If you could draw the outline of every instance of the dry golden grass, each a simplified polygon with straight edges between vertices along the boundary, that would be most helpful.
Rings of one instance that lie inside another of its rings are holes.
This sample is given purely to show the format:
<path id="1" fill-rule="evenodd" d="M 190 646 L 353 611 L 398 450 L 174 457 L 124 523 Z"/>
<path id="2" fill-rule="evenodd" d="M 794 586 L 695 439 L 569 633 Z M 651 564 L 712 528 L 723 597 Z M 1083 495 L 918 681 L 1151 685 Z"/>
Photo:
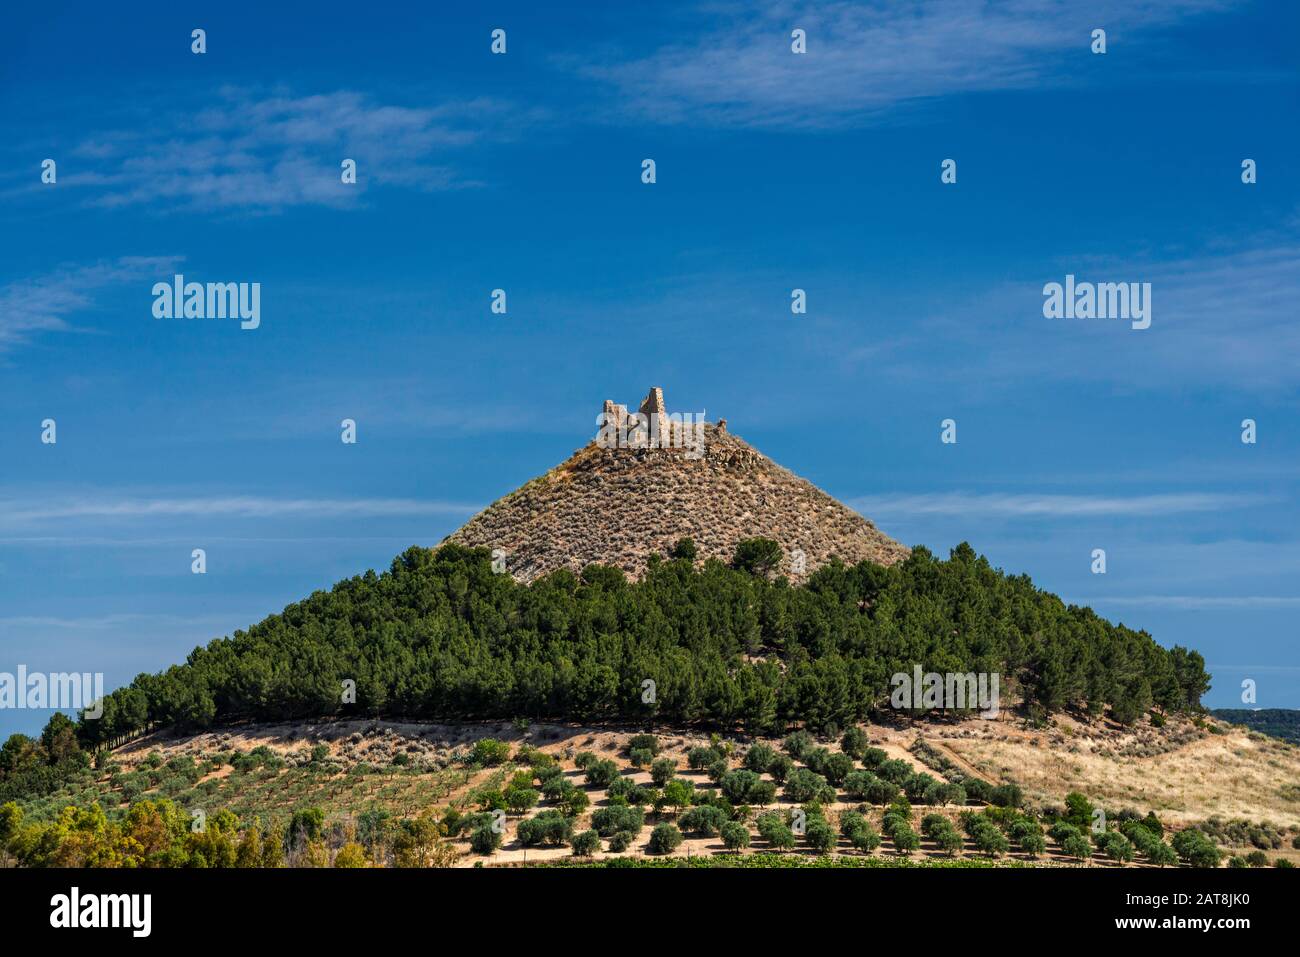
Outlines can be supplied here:
<path id="1" fill-rule="evenodd" d="M 1105 722 L 1084 723 L 1059 715 L 1048 728 L 1036 731 L 1013 719 L 989 721 L 973 720 L 954 726 L 923 726 L 922 738 L 950 752 L 991 782 L 1013 781 L 1021 786 L 1031 804 L 1060 803 L 1067 792 L 1079 791 L 1107 807 L 1154 810 L 1162 820 L 1182 826 L 1214 816 L 1272 822 L 1284 826 L 1300 824 L 1300 802 L 1286 796 L 1285 784 L 1300 782 L 1300 748 L 1229 725 L 1213 722 L 1226 733 L 1214 735 L 1184 720 L 1171 720 L 1165 729 L 1124 730 Z M 886 737 L 916 737 L 913 732 L 887 732 Z"/>

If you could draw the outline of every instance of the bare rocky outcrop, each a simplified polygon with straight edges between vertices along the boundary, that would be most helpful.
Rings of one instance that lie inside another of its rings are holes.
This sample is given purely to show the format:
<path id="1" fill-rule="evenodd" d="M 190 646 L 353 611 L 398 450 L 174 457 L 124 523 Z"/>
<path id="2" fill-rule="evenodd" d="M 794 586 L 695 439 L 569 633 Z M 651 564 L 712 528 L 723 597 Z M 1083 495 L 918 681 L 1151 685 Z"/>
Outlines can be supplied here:
<path id="1" fill-rule="evenodd" d="M 681 435 L 696 436 L 690 425 L 684 427 L 667 415 L 662 390 L 655 388 L 640 406 L 640 416 L 658 419 L 657 433 L 667 439 L 657 444 L 649 439 L 650 428 L 634 434 L 629 446 L 594 440 L 561 464 L 492 504 L 446 540 L 457 544 L 503 550 L 507 571 L 525 583 L 564 566 L 576 572 L 591 563 L 614 565 L 637 578 L 651 555 L 665 555 L 679 538 L 689 537 L 696 543 L 698 560 L 713 558 L 730 561 L 739 540 L 760 536 L 778 541 L 785 553 L 781 573 L 798 582 L 835 556 L 849 565 L 865 560 L 887 565 L 907 557 L 910 549 L 885 535 L 870 521 L 760 453 L 721 424 L 697 426 L 703 444 L 675 446 Z M 626 406 L 604 402 L 606 421 L 626 428 L 629 418 Z"/>

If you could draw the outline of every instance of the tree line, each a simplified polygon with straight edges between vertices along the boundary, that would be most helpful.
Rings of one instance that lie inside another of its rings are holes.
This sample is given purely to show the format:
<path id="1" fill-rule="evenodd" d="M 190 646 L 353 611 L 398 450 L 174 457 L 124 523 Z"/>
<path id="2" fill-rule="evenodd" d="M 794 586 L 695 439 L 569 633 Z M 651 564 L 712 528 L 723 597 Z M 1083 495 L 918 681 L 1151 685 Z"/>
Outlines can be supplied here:
<path id="1" fill-rule="evenodd" d="M 593 565 L 576 574 L 562 569 L 527 586 L 493 570 L 488 551 L 447 544 L 435 550 L 412 547 L 396 558 L 387 573 L 367 572 L 307 597 L 246 630 L 195 649 L 183 664 L 139 677 L 106 697 L 102 719 L 80 721 L 77 737 L 91 748 L 161 725 L 197 729 L 241 719 L 278 720 L 341 715 L 395 715 L 436 718 L 530 717 L 587 720 L 656 720 L 773 733 L 795 723 L 817 730 L 847 726 L 887 707 L 890 677 L 921 665 L 926 672 L 1000 673 L 1005 695 L 1043 712 L 1078 706 L 1131 723 L 1150 710 L 1195 710 L 1210 684 L 1201 655 L 1181 647 L 1163 649 L 1148 633 L 1112 623 L 1035 587 L 1027 576 L 1007 576 L 963 543 L 944 562 L 921 546 L 895 566 L 828 564 L 796 587 L 754 558 L 775 542 L 742 542 L 732 564 L 681 557 L 652 560 L 642 580 L 631 581 L 617 568 Z M 672 554 L 689 556 L 686 542 Z"/>
<path id="2" fill-rule="evenodd" d="M 891 676 L 920 666 L 929 673 L 1000 672 L 1005 696 L 1039 713 L 1079 707 L 1131 723 L 1153 708 L 1167 713 L 1195 709 L 1210 683 L 1200 654 L 1180 647 L 1162 648 L 1148 633 L 1109 623 L 1087 608 L 1068 606 L 1024 577 L 1004 575 L 963 543 L 944 562 L 921 546 L 896 566 L 828 564 L 798 587 L 775 575 L 763 556 L 778 547 L 765 539 L 742 542 L 732 563 L 694 561 L 685 541 L 633 583 L 618 569 L 593 564 L 577 575 L 563 569 L 527 586 L 494 571 L 487 549 L 408 548 L 384 574 L 366 573 L 314 594 L 246 630 L 195 649 L 183 664 L 139 677 L 105 697 L 102 718 L 71 723 L 58 714 L 39 740 L 14 734 L 0 750 L 0 798 L 50 792 L 92 752 L 161 725 L 189 731 L 234 721 L 380 715 L 448 719 L 516 717 L 591 721 L 653 721 L 773 734 L 794 726 L 833 732 L 887 709 Z"/>

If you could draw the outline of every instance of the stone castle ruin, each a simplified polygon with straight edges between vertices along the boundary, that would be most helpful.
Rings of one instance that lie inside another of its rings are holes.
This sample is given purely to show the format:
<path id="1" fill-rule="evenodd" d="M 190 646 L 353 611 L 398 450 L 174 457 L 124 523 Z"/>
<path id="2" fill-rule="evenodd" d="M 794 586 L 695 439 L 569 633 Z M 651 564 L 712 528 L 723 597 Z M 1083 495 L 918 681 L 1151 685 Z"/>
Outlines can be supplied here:
<path id="1" fill-rule="evenodd" d="M 637 578 L 685 537 L 695 542 L 698 561 L 731 562 L 739 542 L 760 536 L 778 542 L 786 557 L 780 571 L 797 583 L 834 558 L 851 565 L 864 560 L 887 565 L 905 558 L 911 550 L 880 532 L 870 521 L 762 454 L 719 421 L 705 424 L 703 414 L 669 413 L 662 389 L 653 388 L 634 411 L 621 404 L 605 400 L 597 418 L 600 434 L 560 463 L 494 502 L 447 539 L 460 545 L 493 550 L 494 568 L 527 583 L 564 567 L 577 575 L 590 564 L 609 565 Z"/>
<path id="2" fill-rule="evenodd" d="M 690 457 L 700 457 L 704 454 L 705 426 L 703 413 L 667 413 L 662 387 L 653 387 L 635 413 L 629 413 L 627 406 L 606 399 L 597 421 L 599 432 L 595 441 L 601 448 L 662 449 L 685 449 Z"/>

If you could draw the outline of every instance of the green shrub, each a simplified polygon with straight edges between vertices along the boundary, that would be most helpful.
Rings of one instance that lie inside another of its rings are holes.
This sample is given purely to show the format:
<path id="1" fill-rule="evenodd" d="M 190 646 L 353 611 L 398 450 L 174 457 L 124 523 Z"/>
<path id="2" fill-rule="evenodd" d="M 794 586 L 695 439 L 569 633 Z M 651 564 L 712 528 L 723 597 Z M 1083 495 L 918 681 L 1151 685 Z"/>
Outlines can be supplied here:
<path id="1" fill-rule="evenodd" d="M 575 835 L 572 839 L 571 844 L 574 856 L 588 857 L 600 849 L 601 841 L 599 834 L 593 830 L 588 830 Z"/>
<path id="2" fill-rule="evenodd" d="M 521 844 L 527 847 L 537 846 L 542 844 L 559 845 L 569 840 L 572 833 L 573 821 L 557 810 L 549 809 L 541 812 L 531 818 L 521 821 L 517 827 L 516 832 Z"/>
<path id="3" fill-rule="evenodd" d="M 854 770 L 853 760 L 847 755 L 837 752 L 829 753 L 817 771 L 824 776 L 829 783 L 837 787 L 843 783 L 847 775 Z"/>
<path id="4" fill-rule="evenodd" d="M 648 852 L 654 854 L 668 854 L 677 849 L 681 844 L 683 839 L 680 831 L 675 825 L 665 822 L 655 826 L 651 833 L 648 844 Z"/>
<path id="5" fill-rule="evenodd" d="M 687 754 L 687 765 L 690 770 L 705 771 L 710 765 L 718 761 L 725 761 L 725 756 L 718 749 L 711 747 L 692 747 Z"/>
<path id="6" fill-rule="evenodd" d="M 586 810 L 590 803 L 590 799 L 585 792 L 566 781 L 565 786 L 557 800 L 558 807 L 567 817 L 576 817 Z"/>
<path id="7" fill-rule="evenodd" d="M 585 769 L 585 781 L 588 786 L 599 788 L 608 788 L 620 775 L 618 766 L 610 759 L 592 761 Z"/>
<path id="8" fill-rule="evenodd" d="M 952 856 L 963 850 L 964 844 L 962 836 L 950 823 L 946 828 L 937 831 L 933 838 L 939 849 Z"/>
<path id="9" fill-rule="evenodd" d="M 759 775 L 767 772 L 778 755 L 776 751 L 768 745 L 763 743 L 756 743 L 745 753 L 742 764 L 745 769 Z"/>
<path id="10" fill-rule="evenodd" d="M 933 806 L 962 805 L 966 803 L 967 796 L 964 787 L 957 784 L 945 782 L 936 782 L 932 785 L 927 787 L 923 796 L 924 802 Z"/>
<path id="11" fill-rule="evenodd" d="M 922 834 L 928 837 L 934 837 L 935 834 L 943 829 L 951 827 L 951 822 L 944 815 L 936 813 L 929 813 L 924 816 L 921 821 L 920 830 Z"/>
<path id="12" fill-rule="evenodd" d="M 471 763 L 485 767 L 498 765 L 509 759 L 511 751 L 510 744 L 492 738 L 483 738 L 476 742 L 471 752 Z"/>
<path id="13" fill-rule="evenodd" d="M 1110 836 L 1106 843 L 1104 850 L 1108 857 L 1120 863 L 1126 863 L 1132 861 L 1134 856 L 1134 846 L 1128 839 L 1118 832 L 1109 832 Z"/>
<path id="14" fill-rule="evenodd" d="M 549 777 L 542 782 L 538 790 L 542 798 L 552 801 L 558 801 L 566 791 L 575 789 L 573 784 L 564 775 Z"/>
<path id="15" fill-rule="evenodd" d="M 676 541 L 668 556 L 673 559 L 681 559 L 686 561 L 693 562 L 697 556 L 697 549 L 695 544 L 690 537 L 684 537 Z"/>
<path id="16" fill-rule="evenodd" d="M 831 825 L 822 817 L 809 817 L 806 823 L 804 837 L 807 844 L 812 848 L 820 853 L 829 853 L 837 844 L 837 837 Z"/>
<path id="17" fill-rule="evenodd" d="M 1018 808 L 1023 802 L 1023 794 L 1021 788 L 1012 782 L 994 787 L 988 802 L 1001 807 Z"/>
<path id="18" fill-rule="evenodd" d="M 631 751 L 640 750 L 645 750 L 650 752 L 653 757 L 659 754 L 661 747 L 659 739 L 656 735 L 647 733 L 633 735 L 626 744 L 626 749 L 630 755 Z"/>
<path id="19" fill-rule="evenodd" d="M 632 843 L 637 835 L 630 831 L 618 831 L 609 838 L 609 850 L 614 853 L 620 853 L 626 850 Z"/>
<path id="20" fill-rule="evenodd" d="M 708 837 L 712 837 L 718 835 L 722 826 L 727 820 L 726 815 L 718 808 L 708 805 L 701 805 L 690 809 L 681 816 L 679 824 L 683 831 L 699 834 Z"/>
<path id="21" fill-rule="evenodd" d="M 779 568 L 783 555 L 782 549 L 779 543 L 770 539 L 758 537 L 740 541 L 734 551 L 731 567 L 736 570 L 748 572 L 760 577 L 768 577 Z"/>
<path id="22" fill-rule="evenodd" d="M 694 783 L 685 779 L 675 778 L 667 782 L 663 789 L 662 796 L 663 800 L 666 804 L 678 809 L 694 804 L 695 794 Z"/>
<path id="23" fill-rule="evenodd" d="M 662 788 L 676 776 L 677 764 L 673 759 L 664 757 L 653 761 L 650 771 L 652 780 L 656 786 Z"/>
<path id="24" fill-rule="evenodd" d="M 1178 861 L 1178 855 L 1170 846 L 1162 841 L 1158 841 L 1145 852 L 1148 859 L 1152 864 L 1159 867 L 1174 866 Z"/>
<path id="25" fill-rule="evenodd" d="M 914 773 L 909 763 L 900 759 L 888 759 L 879 763 L 874 772 L 883 779 L 901 787 Z"/>
<path id="26" fill-rule="evenodd" d="M 887 754 L 883 749 L 872 747 L 868 747 L 864 751 L 860 759 L 864 767 L 869 770 L 874 770 L 887 759 Z"/>
<path id="27" fill-rule="evenodd" d="M 763 782 L 759 775 L 753 771 L 741 769 L 728 772 L 719 783 L 722 794 L 734 804 L 759 803 L 767 803 L 753 800 L 751 796 L 760 785 L 768 782 Z"/>
<path id="28" fill-rule="evenodd" d="M 1046 848 L 1046 842 L 1041 833 L 1025 832 L 1017 838 L 1018 844 L 1022 852 L 1032 858 L 1036 858 L 1045 852 Z"/>
<path id="29" fill-rule="evenodd" d="M 609 837 L 621 831 L 627 831 L 635 834 L 639 833 L 644 824 L 644 812 L 635 807 L 608 806 L 595 811 L 592 816 L 592 827 L 603 837 Z"/>
<path id="30" fill-rule="evenodd" d="M 749 829 L 739 822 L 727 821 L 722 824 L 720 830 L 721 837 L 725 847 L 729 850 L 735 851 L 746 848 L 750 842 L 750 834 Z"/>
<path id="31" fill-rule="evenodd" d="M 963 783 L 968 799 L 977 803 L 991 803 L 993 788 L 988 782 L 977 778 L 966 778 Z"/>
<path id="32" fill-rule="evenodd" d="M 783 793 L 786 800 L 794 803 L 803 804 L 815 800 L 826 800 L 833 801 L 835 797 L 834 789 L 830 788 L 824 777 L 810 770 L 801 768 L 792 771 L 785 784 Z"/>
<path id="33" fill-rule="evenodd" d="M 904 855 L 909 855 L 919 848 L 920 840 L 916 833 L 908 825 L 901 825 L 893 829 L 891 839 L 897 852 Z"/>
<path id="34" fill-rule="evenodd" d="M 470 847 L 473 852 L 480 855 L 489 855 L 499 848 L 502 841 L 502 835 L 490 825 L 481 825 L 472 832 L 470 840 Z"/>
<path id="35" fill-rule="evenodd" d="M 1083 832 L 1077 827 L 1064 821 L 1058 821 L 1049 831 L 1050 836 L 1059 844 L 1063 845 L 1068 838 L 1076 836 L 1080 836 Z"/>
<path id="36" fill-rule="evenodd" d="M 942 783 L 927 773 L 916 773 L 909 776 L 903 783 L 902 787 L 909 800 L 915 803 L 925 803 L 926 791 Z"/>
<path id="37" fill-rule="evenodd" d="M 795 842 L 794 834 L 780 812 L 766 812 L 757 818 L 756 823 L 760 836 L 770 844 L 772 848 L 777 850 L 794 848 Z"/>
<path id="38" fill-rule="evenodd" d="M 1201 831 L 1190 828 L 1176 833 L 1171 842 L 1173 849 L 1184 862 L 1193 867 L 1217 867 L 1223 855 Z"/>
<path id="39" fill-rule="evenodd" d="M 784 754 L 776 754 L 769 765 L 767 770 L 775 782 L 782 784 L 787 780 L 789 773 L 794 769 L 794 762 L 790 757 Z"/>
<path id="40" fill-rule="evenodd" d="M 1066 855 L 1079 860 L 1083 860 L 1091 857 L 1091 849 L 1088 839 L 1081 833 L 1076 833 L 1068 836 L 1061 843 L 1062 850 Z"/>
<path id="41" fill-rule="evenodd" d="M 996 856 L 1007 853 L 1009 849 L 1009 843 L 1001 831 L 991 824 L 977 829 L 973 837 L 976 847 L 983 853 L 989 856 Z"/>
<path id="42" fill-rule="evenodd" d="M 842 751 L 847 755 L 856 760 L 862 760 L 869 747 L 869 738 L 866 732 L 858 726 L 852 726 L 845 732 L 840 742 Z"/>
<path id="43" fill-rule="evenodd" d="M 880 846 L 881 838 L 869 822 L 864 820 L 861 825 L 857 826 L 846 836 L 854 848 L 865 853 L 870 853 Z"/>
<path id="44" fill-rule="evenodd" d="M 324 825 L 324 810 L 319 807 L 308 807 L 295 810 L 291 817 L 285 833 L 285 851 L 290 850 L 321 839 Z"/>
<path id="45" fill-rule="evenodd" d="M 789 735 L 784 741 L 782 746 L 784 751 L 795 760 L 802 760 L 805 751 L 813 747 L 814 741 L 811 735 L 805 731 L 796 731 Z"/>
<path id="46" fill-rule="evenodd" d="M 537 790 L 530 788 L 511 787 L 503 795 L 507 809 L 516 815 L 522 814 L 539 803 L 540 794 Z"/>

